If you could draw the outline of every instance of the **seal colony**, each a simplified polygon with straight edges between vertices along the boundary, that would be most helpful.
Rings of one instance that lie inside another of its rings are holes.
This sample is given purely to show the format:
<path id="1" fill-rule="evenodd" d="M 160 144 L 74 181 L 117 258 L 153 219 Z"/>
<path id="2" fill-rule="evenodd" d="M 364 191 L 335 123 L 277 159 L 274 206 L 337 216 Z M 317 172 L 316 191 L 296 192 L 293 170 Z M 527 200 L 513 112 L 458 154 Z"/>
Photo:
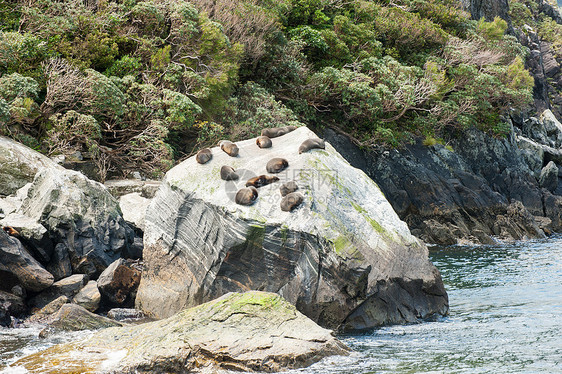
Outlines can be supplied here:
<path id="1" fill-rule="evenodd" d="M 245 186 L 239 189 L 234 196 L 235 203 L 240 205 L 247 206 L 252 205 L 257 200 L 259 195 L 258 188 L 280 181 L 279 177 L 272 175 L 263 174 L 251 178 L 246 181 Z M 303 203 L 304 199 L 304 195 L 296 190 L 300 189 L 295 181 L 288 181 L 279 186 L 279 192 L 281 196 L 280 207 L 282 211 L 291 212 Z M 275 138 L 296 130 L 296 126 L 288 126 L 276 128 L 266 128 L 261 131 L 261 135 L 256 138 L 255 144 L 261 149 L 265 149 L 272 148 L 273 144 L 272 138 Z M 278 174 L 287 170 L 290 166 L 287 159 L 280 157 L 274 157 L 269 160 L 265 166 L 265 170 L 270 174 Z M 299 147 L 297 152 L 300 154 L 315 149 L 325 149 L 325 141 L 316 137 L 305 140 Z M 220 176 L 223 181 L 237 181 L 243 173 L 239 175 L 233 166 L 227 165 L 222 165 L 220 169 Z M 217 145 L 227 154 L 232 157 L 240 157 L 238 146 L 233 142 L 226 140 L 221 140 Z M 205 148 L 197 152 L 196 160 L 199 164 L 207 164 L 213 157 L 211 149 Z"/>

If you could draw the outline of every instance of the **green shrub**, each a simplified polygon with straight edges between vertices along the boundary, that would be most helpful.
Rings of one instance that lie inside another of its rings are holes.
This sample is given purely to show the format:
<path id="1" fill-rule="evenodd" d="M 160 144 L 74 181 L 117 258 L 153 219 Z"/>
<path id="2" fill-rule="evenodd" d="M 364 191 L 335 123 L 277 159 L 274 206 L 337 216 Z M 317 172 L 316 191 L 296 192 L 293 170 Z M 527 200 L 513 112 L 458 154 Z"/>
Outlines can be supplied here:
<path id="1" fill-rule="evenodd" d="M 492 22 L 488 22 L 483 18 L 478 22 L 477 27 L 477 31 L 485 38 L 490 41 L 496 41 L 501 39 L 505 33 L 507 29 L 507 22 L 498 16 L 496 16 Z"/>

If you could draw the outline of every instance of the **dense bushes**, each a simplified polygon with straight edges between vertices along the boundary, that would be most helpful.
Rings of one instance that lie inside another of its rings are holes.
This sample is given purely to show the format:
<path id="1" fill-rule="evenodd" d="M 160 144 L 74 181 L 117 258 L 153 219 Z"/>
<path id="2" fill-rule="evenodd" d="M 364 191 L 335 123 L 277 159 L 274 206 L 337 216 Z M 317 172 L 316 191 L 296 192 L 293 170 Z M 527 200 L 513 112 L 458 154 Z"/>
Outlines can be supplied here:
<path id="1" fill-rule="evenodd" d="M 102 175 L 115 170 L 124 173 L 139 168 L 146 174 L 157 175 L 198 146 L 213 144 L 222 137 L 240 138 L 256 135 L 262 127 L 306 123 L 312 126 L 337 126 L 367 145 L 382 141 L 397 145 L 413 136 L 444 138 L 448 129 L 474 126 L 501 135 L 500 116 L 508 107 L 522 108 L 531 100 L 532 81 L 523 64 L 525 51 L 513 38 L 504 35 L 507 26 L 503 20 L 471 22 L 456 0 L 331 1 L 323 0 L 169 0 L 82 2 L 39 0 L 31 2 L 0 0 L 0 118 L 3 122 L 0 132 L 18 138 L 48 153 L 87 152 L 97 163 Z M 554 40 L 560 31 L 556 26 L 544 22 L 541 32 Z M 514 10 L 522 19 L 528 18 L 526 0 L 518 0 Z"/>

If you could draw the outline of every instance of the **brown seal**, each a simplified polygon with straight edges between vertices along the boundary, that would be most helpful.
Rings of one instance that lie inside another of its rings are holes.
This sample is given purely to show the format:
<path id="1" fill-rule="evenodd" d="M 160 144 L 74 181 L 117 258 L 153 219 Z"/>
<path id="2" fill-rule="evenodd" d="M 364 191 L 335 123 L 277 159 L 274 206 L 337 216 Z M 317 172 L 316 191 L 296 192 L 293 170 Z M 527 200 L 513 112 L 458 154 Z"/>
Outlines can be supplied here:
<path id="1" fill-rule="evenodd" d="M 283 197 L 290 193 L 295 192 L 297 189 L 298 191 L 298 186 L 295 181 L 291 181 L 284 183 L 280 188 L 280 192 Z"/>
<path id="2" fill-rule="evenodd" d="M 283 211 L 284 211 L 288 212 L 293 210 L 297 207 L 302 203 L 304 199 L 303 195 L 297 192 L 292 192 L 283 197 L 280 204 L 282 212 Z"/>
<path id="3" fill-rule="evenodd" d="M 8 226 L 4 226 L 3 229 L 8 235 L 16 237 L 19 237 L 20 235 L 18 231 L 12 227 Z"/>
<path id="4" fill-rule="evenodd" d="M 221 167 L 220 173 L 221 179 L 227 181 L 234 180 L 238 180 L 239 178 L 234 169 L 230 166 L 225 165 Z"/>
<path id="5" fill-rule="evenodd" d="M 286 159 L 280 158 L 273 158 L 267 163 L 266 168 L 267 172 L 270 173 L 278 173 L 282 171 L 286 168 L 288 167 L 288 162 Z"/>
<path id="6" fill-rule="evenodd" d="M 227 140 L 222 140 L 224 141 L 219 142 L 219 145 L 223 151 L 229 155 L 229 156 L 234 157 L 238 156 L 239 150 L 239 149 L 236 144 L 232 142 Z"/>
<path id="7" fill-rule="evenodd" d="M 196 161 L 201 164 L 205 164 L 206 163 L 212 158 L 212 154 L 210 149 L 208 148 L 204 148 L 197 153 L 196 157 Z"/>
<path id="8" fill-rule="evenodd" d="M 250 205 L 254 203 L 258 196 L 258 191 L 255 187 L 251 186 L 251 187 L 242 188 L 236 193 L 235 200 L 236 203 L 242 205 Z"/>
<path id="9" fill-rule="evenodd" d="M 298 127 L 295 126 L 284 126 L 286 127 L 268 128 L 262 129 L 261 134 L 262 136 L 266 136 L 270 138 L 273 138 L 281 136 L 293 131 Z"/>
<path id="10" fill-rule="evenodd" d="M 260 175 L 260 176 L 255 177 L 248 180 L 246 184 L 246 187 L 252 186 L 258 188 L 275 182 L 279 181 L 279 178 L 275 176 L 264 175 Z"/>
<path id="11" fill-rule="evenodd" d="M 319 138 L 312 138 L 305 140 L 300 146 L 298 151 L 300 155 L 302 152 L 306 152 L 312 149 L 325 149 L 325 141 Z"/>
<path id="12" fill-rule="evenodd" d="M 261 148 L 270 148 L 272 147 L 272 143 L 271 139 L 267 136 L 258 136 L 256 140 L 256 144 Z"/>

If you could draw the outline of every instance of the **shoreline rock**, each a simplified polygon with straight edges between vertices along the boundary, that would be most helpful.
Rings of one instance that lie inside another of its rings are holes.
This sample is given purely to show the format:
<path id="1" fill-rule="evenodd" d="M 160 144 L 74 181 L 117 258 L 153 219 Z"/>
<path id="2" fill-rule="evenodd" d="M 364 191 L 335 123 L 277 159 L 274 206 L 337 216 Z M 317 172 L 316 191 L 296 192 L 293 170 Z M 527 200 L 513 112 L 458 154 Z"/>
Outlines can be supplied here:
<path id="1" fill-rule="evenodd" d="M 298 153 L 299 145 L 307 139 L 317 137 L 308 129 L 303 127 L 274 139 L 272 148 L 260 149 L 254 139 L 238 142 L 239 156 L 233 159 L 217 148 L 212 149 L 213 159 L 202 166 L 192 157 L 168 172 L 146 215 L 144 242 L 144 268 L 135 306 L 154 318 L 165 318 L 185 308 L 206 302 L 229 292 L 239 292 L 253 289 L 279 293 L 306 315 L 322 326 L 330 328 L 364 329 L 392 322 L 413 322 L 436 314 L 445 314 L 448 309 L 447 295 L 438 272 L 428 259 L 426 246 L 411 235 L 405 223 L 400 220 L 375 183 L 362 172 L 352 167 L 327 143 L 325 150 L 315 149 L 303 154 Z M 234 194 L 250 178 L 264 173 L 267 162 L 276 156 L 287 159 L 289 168 L 278 175 L 280 182 L 260 187 L 257 202 L 248 208 L 234 203 Z M 292 212 L 283 212 L 279 206 L 280 196 L 279 185 L 293 179 L 304 197 L 303 204 Z M 241 176 L 239 181 L 221 181 L 220 167 L 231 164 Z M 360 311 L 369 317 L 347 319 L 354 311 Z M 385 285 L 383 293 L 379 293 L 382 281 Z"/>
<path id="2" fill-rule="evenodd" d="M 308 366 L 329 355 L 348 355 L 349 349 L 332 335 L 330 331 L 320 327 L 300 313 L 289 303 L 276 294 L 254 291 L 241 294 L 231 293 L 205 304 L 181 312 L 167 319 L 138 325 L 103 329 L 86 340 L 54 346 L 43 351 L 24 357 L 13 364 L 12 368 L 23 367 L 31 373 L 57 373 L 61 370 L 70 371 L 74 370 L 104 373 L 161 372 L 171 373 L 200 372 L 227 370 L 273 372 Z"/>

